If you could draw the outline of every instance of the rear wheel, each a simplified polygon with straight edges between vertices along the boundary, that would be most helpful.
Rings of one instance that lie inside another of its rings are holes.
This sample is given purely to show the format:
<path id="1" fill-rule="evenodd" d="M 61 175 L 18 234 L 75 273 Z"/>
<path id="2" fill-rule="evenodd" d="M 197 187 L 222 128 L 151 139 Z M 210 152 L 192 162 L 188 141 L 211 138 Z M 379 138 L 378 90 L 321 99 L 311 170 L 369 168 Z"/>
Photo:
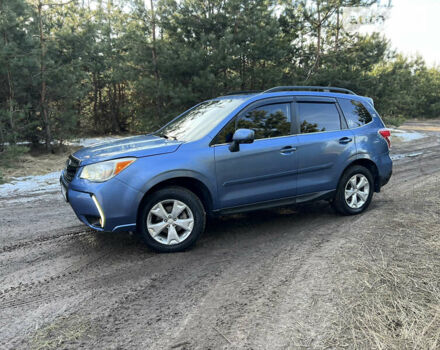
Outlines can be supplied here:
<path id="1" fill-rule="evenodd" d="M 174 186 L 161 189 L 151 194 L 148 199 L 141 208 L 140 219 L 138 223 L 138 231 L 144 242 L 151 248 L 160 252 L 175 252 L 184 250 L 193 245 L 198 238 L 203 233 L 205 226 L 205 211 L 203 205 L 200 200 L 193 192 L 181 187 Z"/>
<path id="2" fill-rule="evenodd" d="M 353 166 L 345 171 L 340 180 L 334 200 L 332 204 L 335 209 L 340 213 L 344 215 L 352 215 L 361 213 L 368 208 L 372 198 L 374 190 L 374 186 L 373 177 L 370 171 L 366 168 L 362 166 Z"/>

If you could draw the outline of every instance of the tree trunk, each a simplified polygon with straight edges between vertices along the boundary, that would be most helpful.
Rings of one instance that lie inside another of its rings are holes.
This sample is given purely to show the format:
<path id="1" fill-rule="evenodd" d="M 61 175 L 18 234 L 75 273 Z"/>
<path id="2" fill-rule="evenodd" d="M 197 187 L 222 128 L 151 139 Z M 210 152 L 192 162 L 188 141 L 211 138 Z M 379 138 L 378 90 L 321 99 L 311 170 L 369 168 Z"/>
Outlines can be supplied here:
<path id="1" fill-rule="evenodd" d="M 318 17 L 316 26 L 317 36 L 317 37 L 316 58 L 314 63 L 310 70 L 309 70 L 308 74 L 306 78 L 306 82 L 308 81 L 313 73 L 317 68 L 319 66 L 319 62 L 321 53 L 321 44 L 322 28 L 321 11 L 320 4 L 320 0 L 316 0 L 317 6 L 317 17 Z"/>
<path id="2" fill-rule="evenodd" d="M 4 146 L 5 142 L 3 132 L 3 126 L 1 122 L 0 123 L 0 153 L 4 151 Z"/>
<path id="3" fill-rule="evenodd" d="M 245 90 L 246 86 L 246 81 L 245 83 L 246 75 L 246 57 L 243 55 L 241 55 L 241 90 Z"/>
<path id="4" fill-rule="evenodd" d="M 251 79 L 250 86 L 250 90 L 254 90 L 255 88 L 255 60 L 253 59 L 251 59 L 250 68 Z"/>
<path id="5" fill-rule="evenodd" d="M 315 67 L 318 67 L 320 58 L 321 50 L 321 35 L 322 29 L 321 16 L 319 4 L 319 0 L 317 3 L 318 17 L 317 37 L 317 41 L 316 58 Z"/>
<path id="6" fill-rule="evenodd" d="M 152 56 L 154 75 L 156 86 L 156 104 L 157 118 L 159 119 L 161 115 L 161 107 L 160 90 L 159 92 L 160 84 L 160 76 L 158 66 L 157 50 L 156 33 L 156 21 L 153 0 L 150 0 L 151 12 L 152 18 L 151 22 L 152 28 Z"/>
<path id="7" fill-rule="evenodd" d="M 336 26 L 335 43 L 335 51 L 337 52 L 339 49 L 339 42 L 340 24 L 340 9 L 339 4 L 336 11 Z"/>
<path id="8" fill-rule="evenodd" d="M 93 96 L 93 118 L 95 132 L 97 130 L 99 122 L 98 121 L 98 113 L 97 109 L 98 101 L 98 82 L 95 74 L 93 74 L 93 79 L 92 77 L 94 89 Z"/>
<path id="9" fill-rule="evenodd" d="M 98 88 L 98 101 L 99 111 L 100 111 L 98 115 L 99 119 L 99 123 L 101 126 L 100 130 L 98 131 L 102 133 L 107 131 L 107 125 L 106 120 L 102 117 L 105 115 L 104 106 L 102 95 L 102 90 L 100 86 Z"/>
<path id="10" fill-rule="evenodd" d="M 40 68 L 41 86 L 40 97 L 41 95 L 40 104 L 41 112 L 43 116 L 43 120 L 45 132 L 45 143 L 46 149 L 52 151 L 52 147 L 51 142 L 52 140 L 50 123 L 47 109 L 46 92 L 46 79 L 45 75 L 46 69 L 45 59 L 46 53 L 46 48 L 44 34 L 43 30 L 42 11 L 43 3 L 39 0 L 38 5 L 39 27 L 40 51 Z"/>
<path id="11" fill-rule="evenodd" d="M 117 92 L 117 88 L 115 83 L 113 83 L 112 90 L 112 92 L 110 86 L 109 88 L 109 96 L 111 96 L 111 106 L 112 124 L 112 128 L 114 132 L 120 132 L 118 116 L 119 114 L 119 104 Z"/>
<path id="12" fill-rule="evenodd" d="M 12 137 L 9 141 L 10 142 L 14 144 L 16 143 L 16 137 L 14 121 L 13 115 L 14 111 L 14 105 L 13 107 L 14 99 L 14 93 L 11 75 L 9 64 L 7 64 L 7 76 L 9 92 L 8 100 L 9 110 L 9 121 Z M 8 42 L 6 32 L 4 32 L 4 43 L 6 46 Z"/>

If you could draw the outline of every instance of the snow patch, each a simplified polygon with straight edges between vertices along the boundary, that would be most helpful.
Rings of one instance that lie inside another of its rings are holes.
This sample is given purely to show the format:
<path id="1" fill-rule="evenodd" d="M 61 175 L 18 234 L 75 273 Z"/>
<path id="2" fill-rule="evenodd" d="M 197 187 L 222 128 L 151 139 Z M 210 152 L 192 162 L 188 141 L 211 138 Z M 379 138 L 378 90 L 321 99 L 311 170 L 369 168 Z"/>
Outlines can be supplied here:
<path id="1" fill-rule="evenodd" d="M 392 141 L 394 137 L 395 138 L 399 141 L 404 142 L 408 142 L 426 137 L 428 135 L 414 131 L 403 130 L 397 129 L 389 129 L 391 132 L 391 139 Z"/>
<path id="2" fill-rule="evenodd" d="M 59 190 L 60 188 L 59 177 L 60 179 L 60 172 L 53 172 L 43 175 L 32 176 L 18 177 L 14 178 L 8 183 L 0 185 L 0 199 L 5 199 L 18 196 L 29 196 L 38 194 L 42 194 Z"/>
<path id="3" fill-rule="evenodd" d="M 391 155 L 390 157 L 393 161 L 398 160 L 409 157 L 418 157 L 420 155 L 424 154 L 424 152 L 411 152 L 413 153 L 396 154 Z"/>

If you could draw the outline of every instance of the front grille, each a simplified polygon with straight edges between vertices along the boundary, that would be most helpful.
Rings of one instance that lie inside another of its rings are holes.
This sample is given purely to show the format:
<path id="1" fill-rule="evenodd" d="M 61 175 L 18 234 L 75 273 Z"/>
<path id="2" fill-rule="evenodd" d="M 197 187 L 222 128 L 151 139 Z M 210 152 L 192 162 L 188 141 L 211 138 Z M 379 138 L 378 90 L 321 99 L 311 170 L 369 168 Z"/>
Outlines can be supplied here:
<path id="1" fill-rule="evenodd" d="M 68 185 L 73 179 L 78 169 L 80 164 L 80 160 L 79 160 L 71 155 L 70 155 L 67 161 L 66 162 L 66 167 L 63 173 L 63 177 L 65 181 L 66 181 Z"/>

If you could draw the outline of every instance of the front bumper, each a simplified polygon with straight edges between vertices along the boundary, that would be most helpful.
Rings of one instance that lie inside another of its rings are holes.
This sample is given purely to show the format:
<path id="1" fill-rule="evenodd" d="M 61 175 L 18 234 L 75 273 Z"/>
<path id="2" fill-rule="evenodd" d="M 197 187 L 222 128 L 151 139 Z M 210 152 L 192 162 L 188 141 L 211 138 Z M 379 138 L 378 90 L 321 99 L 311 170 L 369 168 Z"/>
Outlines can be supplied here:
<path id="1" fill-rule="evenodd" d="M 142 197 L 141 193 L 115 178 L 103 183 L 94 183 L 87 180 L 76 178 L 68 185 L 61 175 L 61 186 L 67 186 L 66 198 L 75 213 L 79 219 L 88 226 L 99 231 L 130 231 L 135 230 L 138 206 Z"/>

